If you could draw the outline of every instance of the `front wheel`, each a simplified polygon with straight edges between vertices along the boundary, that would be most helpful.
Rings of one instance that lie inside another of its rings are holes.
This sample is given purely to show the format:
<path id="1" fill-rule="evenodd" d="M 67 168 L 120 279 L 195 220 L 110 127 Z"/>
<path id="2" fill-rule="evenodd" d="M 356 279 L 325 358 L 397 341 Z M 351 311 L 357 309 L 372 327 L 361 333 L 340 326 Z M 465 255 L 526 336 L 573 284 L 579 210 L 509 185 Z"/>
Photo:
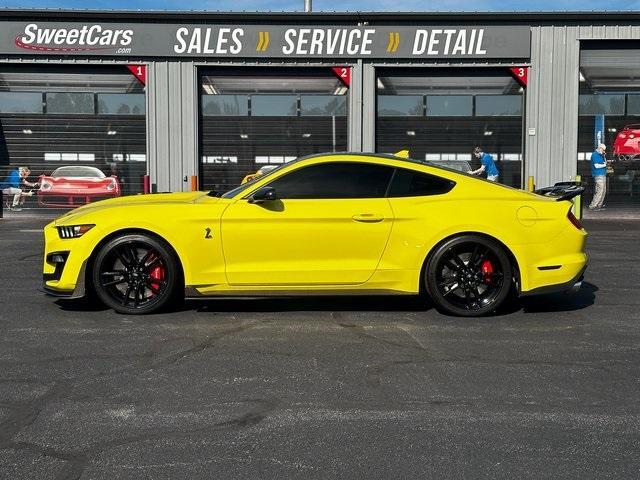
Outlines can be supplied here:
<path id="1" fill-rule="evenodd" d="M 490 239 L 476 235 L 464 235 L 451 239 L 440 245 L 430 257 L 425 269 L 425 282 L 426 288 L 437 308 L 446 313 L 467 317 L 485 315 L 494 311 L 502 305 L 508 296 L 512 285 L 511 276 L 511 263 L 502 246 Z"/>
<path id="2" fill-rule="evenodd" d="M 178 272 L 177 262 L 168 245 L 164 242 L 146 235 L 128 234 L 110 240 L 98 252 L 93 263 L 92 276 L 93 286 L 98 297 L 104 304 L 120 313 L 131 314 L 145 314 L 160 310 L 171 300 L 177 284 Z"/>

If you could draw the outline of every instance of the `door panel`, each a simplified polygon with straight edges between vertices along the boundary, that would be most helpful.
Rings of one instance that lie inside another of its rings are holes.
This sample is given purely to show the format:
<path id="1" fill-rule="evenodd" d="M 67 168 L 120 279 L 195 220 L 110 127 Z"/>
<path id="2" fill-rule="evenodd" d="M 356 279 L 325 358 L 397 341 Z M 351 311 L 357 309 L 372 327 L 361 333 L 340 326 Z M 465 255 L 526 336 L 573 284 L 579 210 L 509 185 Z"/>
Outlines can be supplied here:
<path id="1" fill-rule="evenodd" d="M 227 208 L 222 217 L 222 237 L 227 279 L 230 284 L 243 285 L 271 285 L 358 284 L 366 282 L 375 270 L 387 243 L 393 222 L 392 213 L 388 200 L 383 198 L 359 199 L 289 199 L 253 204 L 242 198 Z"/>

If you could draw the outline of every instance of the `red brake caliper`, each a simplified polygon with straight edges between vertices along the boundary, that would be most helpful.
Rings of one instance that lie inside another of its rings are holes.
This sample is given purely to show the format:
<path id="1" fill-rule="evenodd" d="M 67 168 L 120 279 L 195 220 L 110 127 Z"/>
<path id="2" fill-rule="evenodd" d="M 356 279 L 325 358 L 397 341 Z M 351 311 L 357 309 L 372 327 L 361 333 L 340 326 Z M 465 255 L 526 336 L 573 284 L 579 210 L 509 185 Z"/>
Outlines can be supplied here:
<path id="1" fill-rule="evenodd" d="M 165 271 L 163 267 L 164 266 L 158 266 L 154 267 L 151 271 L 149 275 L 152 280 L 164 280 L 165 276 Z M 156 294 L 153 289 L 157 290 L 156 291 L 160 289 L 160 285 L 157 283 L 152 282 L 151 284 L 153 288 L 152 291 L 152 296 L 156 295 Z"/>
<path id="2" fill-rule="evenodd" d="M 484 260 L 481 266 L 481 270 L 483 278 L 483 283 L 488 284 L 492 283 L 492 279 L 494 271 L 493 268 L 492 263 L 488 260 Z"/>

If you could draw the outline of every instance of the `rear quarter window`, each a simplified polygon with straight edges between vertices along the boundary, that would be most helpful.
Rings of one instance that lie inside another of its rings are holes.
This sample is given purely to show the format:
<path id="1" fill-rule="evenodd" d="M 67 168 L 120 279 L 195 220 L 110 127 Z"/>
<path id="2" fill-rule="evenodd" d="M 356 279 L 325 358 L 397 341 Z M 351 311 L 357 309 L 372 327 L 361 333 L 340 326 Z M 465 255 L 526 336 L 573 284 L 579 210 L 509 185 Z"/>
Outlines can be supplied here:
<path id="1" fill-rule="evenodd" d="M 401 197 L 424 196 L 438 195 L 445 194 L 451 191 L 455 185 L 455 182 L 450 180 L 433 175 L 400 168 L 395 171 L 388 193 L 387 197 Z"/>

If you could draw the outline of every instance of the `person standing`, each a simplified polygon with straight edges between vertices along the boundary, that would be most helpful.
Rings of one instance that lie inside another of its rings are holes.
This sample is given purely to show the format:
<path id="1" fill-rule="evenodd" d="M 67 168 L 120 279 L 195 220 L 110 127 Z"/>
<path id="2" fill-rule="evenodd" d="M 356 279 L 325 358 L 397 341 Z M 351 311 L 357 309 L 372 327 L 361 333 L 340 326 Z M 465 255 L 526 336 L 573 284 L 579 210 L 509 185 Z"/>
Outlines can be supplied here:
<path id="1" fill-rule="evenodd" d="M 487 180 L 494 182 L 498 182 L 499 172 L 492 157 L 490 154 L 483 152 L 482 148 L 478 146 L 479 147 L 475 147 L 473 153 L 476 158 L 480 159 L 481 165 L 477 170 L 473 170 L 468 172 L 470 174 L 479 175 L 486 171 Z"/>
<path id="2" fill-rule="evenodd" d="M 595 185 L 593 198 L 588 208 L 589 210 L 594 211 L 603 210 L 606 193 L 606 185 L 607 165 L 605 157 L 606 146 L 600 142 L 591 156 L 591 171 Z"/>
<path id="3" fill-rule="evenodd" d="M 13 201 L 10 210 L 15 211 L 21 211 L 21 204 L 24 202 L 23 197 L 24 194 L 22 188 L 23 185 L 27 187 L 36 187 L 38 183 L 31 183 L 26 180 L 30 173 L 30 169 L 27 167 L 19 167 L 18 169 L 11 171 L 4 181 L 0 184 L 0 188 L 2 188 L 2 193 L 5 195 L 13 195 Z"/>

